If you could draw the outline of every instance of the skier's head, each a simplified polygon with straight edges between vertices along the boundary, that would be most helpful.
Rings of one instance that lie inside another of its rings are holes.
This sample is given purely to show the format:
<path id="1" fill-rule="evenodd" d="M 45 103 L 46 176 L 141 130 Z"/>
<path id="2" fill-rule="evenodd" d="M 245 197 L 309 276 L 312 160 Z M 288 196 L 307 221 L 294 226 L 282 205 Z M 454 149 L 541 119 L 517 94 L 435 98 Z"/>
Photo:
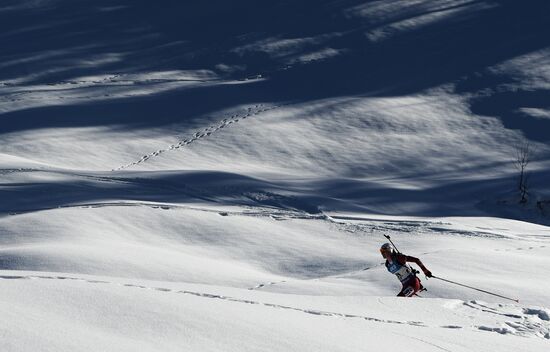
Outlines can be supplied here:
<path id="1" fill-rule="evenodd" d="M 387 255 L 391 255 L 393 251 L 393 246 L 389 243 L 384 243 L 380 248 L 380 252 L 383 257 L 386 258 L 387 258 Z"/>

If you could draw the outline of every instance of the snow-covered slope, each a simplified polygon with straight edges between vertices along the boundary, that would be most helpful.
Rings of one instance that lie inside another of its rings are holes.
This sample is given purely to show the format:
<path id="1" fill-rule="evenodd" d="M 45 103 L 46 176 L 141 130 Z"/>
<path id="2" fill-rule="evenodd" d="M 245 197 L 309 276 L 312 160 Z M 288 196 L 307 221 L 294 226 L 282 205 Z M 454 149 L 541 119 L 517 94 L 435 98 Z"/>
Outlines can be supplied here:
<path id="1" fill-rule="evenodd" d="M 335 1 L 178 1 L 82 0 L 4 1 L 0 4 L 0 156 L 0 308 L 5 318 L 0 330 L 5 351 L 145 350 L 240 351 L 350 351 L 389 348 L 458 351 L 542 351 L 548 348 L 550 329 L 547 277 L 550 273 L 550 106 L 547 101 L 550 66 L 549 2 L 433 0 Z M 420 257 L 435 275 L 516 299 L 518 303 L 435 279 L 426 280 L 422 299 L 397 299 L 400 284 L 384 269 L 378 248 L 388 234 L 405 253 Z M 520 206 L 515 190 L 518 172 L 514 167 L 518 144 L 529 142 L 533 151 L 529 167 L 529 203 Z"/>
<path id="2" fill-rule="evenodd" d="M 3 290 L 2 313 L 12 324 L 3 344 L 10 350 L 76 351 L 80 350 L 155 351 L 190 350 L 213 351 L 256 351 L 260 350 L 279 351 L 297 350 L 310 351 L 344 351 L 405 346 L 424 351 L 448 350 L 453 351 L 489 350 L 542 351 L 549 345 L 545 337 L 549 334 L 548 311 L 475 301 L 445 300 L 418 300 L 413 304 L 394 297 L 318 297 L 264 293 L 196 285 L 106 279 L 99 277 L 78 277 L 44 273 L 21 273 L 24 275 L 10 277 L 10 285 Z M 37 298 L 36 291 L 42 294 Z"/>

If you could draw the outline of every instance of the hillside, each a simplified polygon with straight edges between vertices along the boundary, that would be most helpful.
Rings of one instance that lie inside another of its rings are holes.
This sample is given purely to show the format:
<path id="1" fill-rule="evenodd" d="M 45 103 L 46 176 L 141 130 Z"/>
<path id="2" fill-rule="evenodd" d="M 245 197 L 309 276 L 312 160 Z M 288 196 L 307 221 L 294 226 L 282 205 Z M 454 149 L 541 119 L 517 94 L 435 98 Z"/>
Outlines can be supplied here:
<path id="1" fill-rule="evenodd" d="M 550 310 L 547 300 L 550 246 L 550 33 L 548 1 L 395 0 L 205 1 L 77 0 L 3 0 L 0 4 L 0 176 L 0 310 L 5 318 L 0 330 L 7 351 L 136 351 L 244 351 L 353 351 L 386 347 L 457 351 L 544 351 L 550 338 Z M 517 299 L 519 303 L 434 279 L 421 278 L 427 289 L 419 300 L 396 298 L 400 283 L 385 270 L 378 250 L 385 236 L 389 234 L 403 252 L 420 257 L 434 275 Z M 531 149 L 528 172 L 528 203 L 519 204 L 515 163 L 519 145 L 528 143 Z"/>

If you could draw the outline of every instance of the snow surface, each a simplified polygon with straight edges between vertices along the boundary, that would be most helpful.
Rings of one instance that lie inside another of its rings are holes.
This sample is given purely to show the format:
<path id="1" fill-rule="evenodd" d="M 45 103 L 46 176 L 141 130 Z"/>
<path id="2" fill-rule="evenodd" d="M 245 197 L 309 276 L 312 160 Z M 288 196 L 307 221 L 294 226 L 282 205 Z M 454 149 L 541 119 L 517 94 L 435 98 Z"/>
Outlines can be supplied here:
<path id="1" fill-rule="evenodd" d="M 146 2 L 125 0 L 71 1 L 4 0 L 0 6 L 0 124 L 0 301 L 2 351 L 367 351 L 391 348 L 425 351 L 547 351 L 550 345 L 550 127 L 549 110 L 550 35 L 547 2 L 435 0 L 396 1 L 210 1 L 195 2 L 159 1 L 154 8 Z M 385 270 L 378 249 L 385 239 L 388 234 L 404 253 L 419 257 L 434 275 L 511 298 L 501 298 L 433 278 L 421 280 L 429 290 L 412 299 L 396 298 L 401 284 Z M 518 144 L 528 141 L 535 150 L 528 168 L 530 191 L 528 204 L 518 205 L 514 161 Z"/>

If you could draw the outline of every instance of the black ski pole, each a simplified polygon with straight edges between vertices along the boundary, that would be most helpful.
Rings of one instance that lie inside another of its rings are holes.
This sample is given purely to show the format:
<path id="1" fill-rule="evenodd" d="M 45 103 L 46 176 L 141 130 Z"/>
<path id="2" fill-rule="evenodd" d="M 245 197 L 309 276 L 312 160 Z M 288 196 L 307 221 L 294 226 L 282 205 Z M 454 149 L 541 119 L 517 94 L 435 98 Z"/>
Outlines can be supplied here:
<path id="1" fill-rule="evenodd" d="M 441 278 L 436 276 L 432 276 L 432 278 L 438 279 L 443 281 L 457 285 L 468 288 L 485 293 L 491 295 L 495 296 L 509 300 L 519 303 L 519 299 L 510 298 L 505 296 L 501 295 L 488 291 L 473 287 L 449 280 Z"/>
<path id="2" fill-rule="evenodd" d="M 393 247 L 397 252 L 397 253 L 401 253 L 399 251 L 391 239 L 392 238 L 388 235 L 384 235 L 384 237 L 388 239 L 392 245 Z"/>

